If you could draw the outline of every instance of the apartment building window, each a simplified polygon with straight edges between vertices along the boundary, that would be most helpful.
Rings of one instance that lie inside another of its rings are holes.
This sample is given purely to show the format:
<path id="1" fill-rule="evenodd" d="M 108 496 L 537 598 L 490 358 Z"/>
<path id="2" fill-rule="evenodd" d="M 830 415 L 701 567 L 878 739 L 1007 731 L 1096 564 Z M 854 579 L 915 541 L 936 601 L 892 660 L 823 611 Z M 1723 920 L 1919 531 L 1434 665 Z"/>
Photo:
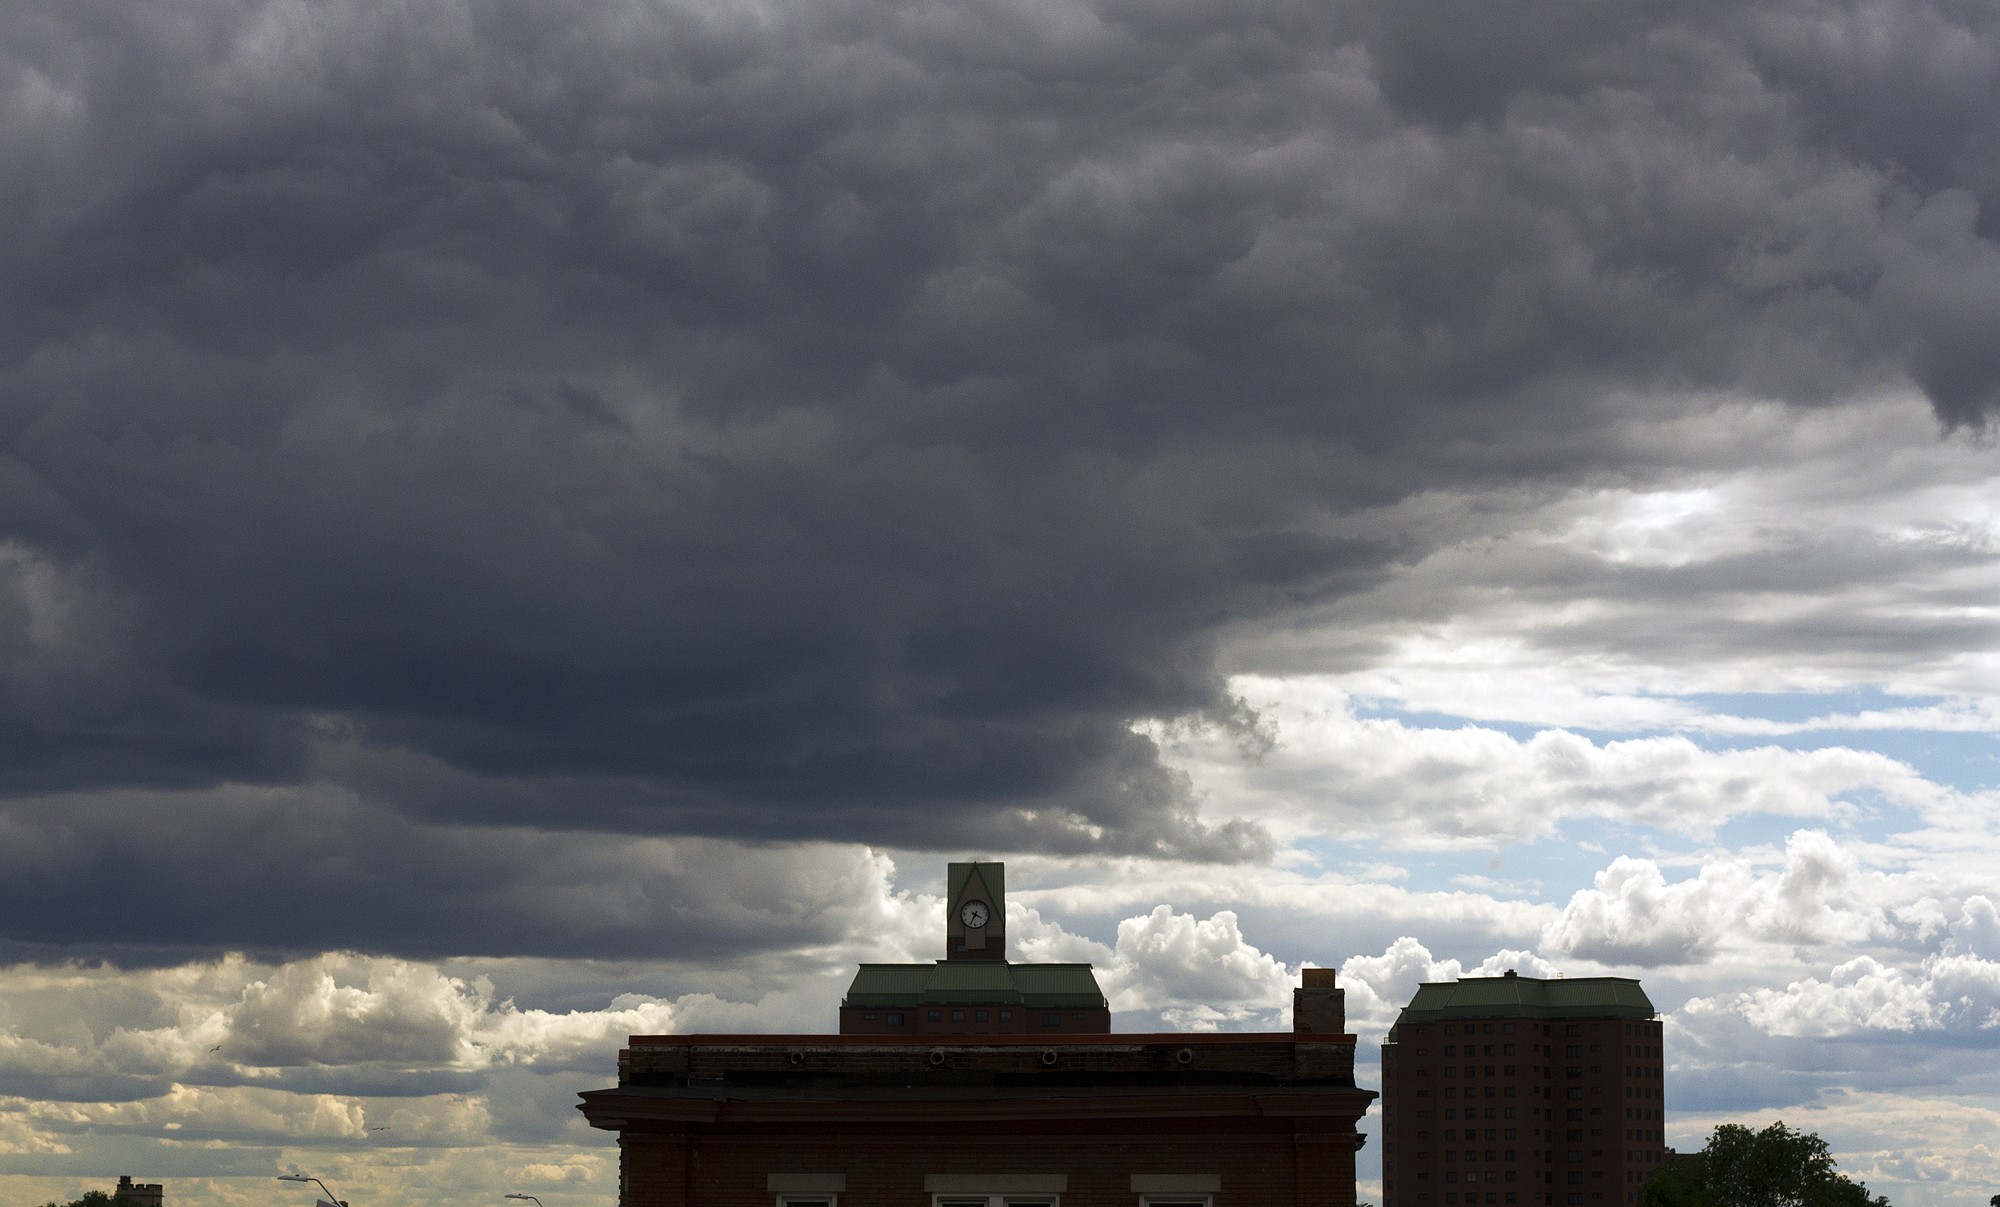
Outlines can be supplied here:
<path id="1" fill-rule="evenodd" d="M 934 1207 L 1057 1207 L 1059 1200 L 1057 1196 L 1026 1196 L 1004 1195 L 977 1196 L 959 1195 L 939 1195 L 934 1197 Z"/>
<path id="2" fill-rule="evenodd" d="M 836 1207 L 837 1199 L 831 1196 L 817 1195 L 806 1196 L 790 1195 L 779 1195 L 776 1200 L 778 1207 Z"/>
<path id="3" fill-rule="evenodd" d="M 1140 1197 L 1141 1207 L 1212 1207 L 1212 1199 L 1208 1196 L 1193 1197 L 1181 1196 L 1166 1197 L 1149 1195 Z"/>

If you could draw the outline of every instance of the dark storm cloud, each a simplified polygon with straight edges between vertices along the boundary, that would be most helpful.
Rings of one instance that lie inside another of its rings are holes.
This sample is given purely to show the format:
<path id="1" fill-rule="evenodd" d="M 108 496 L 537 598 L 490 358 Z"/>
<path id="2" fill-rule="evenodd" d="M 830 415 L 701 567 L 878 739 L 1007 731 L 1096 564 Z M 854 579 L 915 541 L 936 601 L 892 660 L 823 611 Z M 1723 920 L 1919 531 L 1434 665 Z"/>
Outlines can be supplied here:
<path id="1" fill-rule="evenodd" d="M 498 826 L 427 825 L 317 783 L 309 787 L 157 793 L 129 789 L 62 799 L 28 798 L 0 807 L 0 961 L 83 958 L 127 965 L 209 957 L 231 948 L 279 958 L 330 950 L 385 949 L 413 956 L 528 955 L 573 958 L 631 954 L 653 959 L 747 958 L 762 950 L 831 944 L 870 930 L 882 896 L 879 869 L 855 846 L 749 846 L 698 839 L 644 840 Z"/>
<path id="2" fill-rule="evenodd" d="M 1565 12 L 1541 4 L 817 4 L 790 6 L 193 3 L 164 7 L 85 0 L 0 17 L 0 432 L 0 785 L 18 795 L 246 783 L 332 785 L 315 733 L 348 726 L 350 776 L 387 826 L 474 819 L 549 829 L 798 837 L 1242 858 L 1265 849 L 1257 830 L 1207 827 L 1131 718 L 1231 712 L 1213 656 L 1222 631 L 1354 588 L 1417 548 L 1340 539 L 1339 514 L 1432 485 L 1629 469 L 1603 427 L 1687 390 L 1764 391 L 1803 405 L 1914 380 L 1950 423 L 1977 423 L 1996 404 L 1993 15 L 1982 6 L 1721 5 Z M 1913 65 L 1941 64 L 1911 88 L 1866 88 Z"/>

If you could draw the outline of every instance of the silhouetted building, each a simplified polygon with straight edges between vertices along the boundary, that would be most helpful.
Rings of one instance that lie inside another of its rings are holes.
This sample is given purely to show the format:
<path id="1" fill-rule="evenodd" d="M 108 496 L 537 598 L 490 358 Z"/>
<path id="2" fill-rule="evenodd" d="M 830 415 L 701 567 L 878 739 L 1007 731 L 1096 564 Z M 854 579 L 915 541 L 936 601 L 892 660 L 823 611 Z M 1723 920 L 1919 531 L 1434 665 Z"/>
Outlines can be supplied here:
<path id="1" fill-rule="evenodd" d="M 995 863 L 951 867 L 947 959 L 934 965 L 865 965 L 842 1004 L 843 1034 L 634 1036 L 620 1056 L 618 1086 L 584 1094 L 581 1108 L 592 1125 L 620 1134 L 622 1207 L 1353 1207 L 1356 1122 L 1375 1095 L 1353 1084 L 1354 1037 L 1345 1031 L 1343 995 L 1331 970 L 1310 970 L 1294 998 L 1293 1033 L 1110 1034 L 1106 1006 L 1087 965 L 1019 965 L 1005 960 L 1002 879 Z M 1091 1013 L 1045 1025 L 1039 1015 Z"/>
<path id="2" fill-rule="evenodd" d="M 164 1197 L 163 1183 L 134 1183 L 129 1175 L 121 1175 L 115 1189 L 112 1193 L 114 1199 L 130 1203 L 135 1207 L 163 1207 Z"/>
<path id="3" fill-rule="evenodd" d="M 945 959 L 925 964 L 861 964 L 838 1011 L 840 1034 L 912 1034 L 935 1035 L 1105 1033 L 1111 1029 L 1108 1004 L 1088 963 L 1011 963 L 1006 958 L 1004 867 L 1003 863 L 952 863 L 948 867 Z"/>
<path id="4" fill-rule="evenodd" d="M 1470 1204 L 1611 1207 L 1636 1203 L 1639 1185 L 1664 1159 L 1662 1027 L 1638 981 L 1611 977 L 1543 980 L 1507 975 L 1422 985 L 1382 1045 L 1385 1207 L 1465 1207 Z"/>

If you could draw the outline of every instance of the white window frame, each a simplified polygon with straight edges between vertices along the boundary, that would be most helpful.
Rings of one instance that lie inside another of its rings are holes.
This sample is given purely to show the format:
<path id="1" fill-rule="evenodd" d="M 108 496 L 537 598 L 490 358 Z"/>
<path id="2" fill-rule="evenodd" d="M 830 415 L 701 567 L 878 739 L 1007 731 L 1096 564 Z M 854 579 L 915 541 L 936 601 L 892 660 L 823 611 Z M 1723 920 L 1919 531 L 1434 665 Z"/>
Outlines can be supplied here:
<path id="1" fill-rule="evenodd" d="M 933 1207 L 1003 1207 L 1060 1207 L 1060 1195 L 1047 1193 L 980 1195 L 976 1193 L 941 1193 L 933 1195 Z"/>
<path id="2" fill-rule="evenodd" d="M 776 1196 L 777 1207 L 838 1207 L 838 1194 L 821 1192 L 808 1194 L 802 1193 L 783 1193 Z"/>

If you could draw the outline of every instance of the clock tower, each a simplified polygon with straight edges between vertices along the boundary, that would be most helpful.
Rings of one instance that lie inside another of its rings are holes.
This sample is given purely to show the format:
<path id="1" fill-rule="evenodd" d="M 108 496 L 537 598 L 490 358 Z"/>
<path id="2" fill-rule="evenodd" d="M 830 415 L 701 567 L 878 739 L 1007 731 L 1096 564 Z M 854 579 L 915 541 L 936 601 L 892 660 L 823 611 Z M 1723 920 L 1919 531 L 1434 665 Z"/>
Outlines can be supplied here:
<path id="1" fill-rule="evenodd" d="M 1004 864 L 996 862 L 949 863 L 946 920 L 946 960 L 1006 961 Z"/>

